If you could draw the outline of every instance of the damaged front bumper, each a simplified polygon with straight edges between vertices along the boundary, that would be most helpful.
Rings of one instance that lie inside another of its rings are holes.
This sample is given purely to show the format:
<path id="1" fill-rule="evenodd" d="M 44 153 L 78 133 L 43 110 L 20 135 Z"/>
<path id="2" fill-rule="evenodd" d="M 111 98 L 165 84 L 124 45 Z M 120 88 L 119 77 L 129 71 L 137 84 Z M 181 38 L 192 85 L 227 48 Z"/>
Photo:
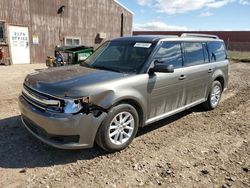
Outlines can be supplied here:
<path id="1" fill-rule="evenodd" d="M 19 98 L 19 105 L 21 113 L 22 122 L 25 127 L 30 133 L 43 142 L 54 147 L 64 149 L 78 149 L 89 148 L 93 147 L 95 139 L 96 134 L 99 127 L 102 122 L 107 115 L 107 113 L 103 112 L 97 117 L 91 113 L 87 114 L 82 113 L 74 114 L 56 113 L 44 111 L 38 109 L 30 104 L 21 96 Z"/>

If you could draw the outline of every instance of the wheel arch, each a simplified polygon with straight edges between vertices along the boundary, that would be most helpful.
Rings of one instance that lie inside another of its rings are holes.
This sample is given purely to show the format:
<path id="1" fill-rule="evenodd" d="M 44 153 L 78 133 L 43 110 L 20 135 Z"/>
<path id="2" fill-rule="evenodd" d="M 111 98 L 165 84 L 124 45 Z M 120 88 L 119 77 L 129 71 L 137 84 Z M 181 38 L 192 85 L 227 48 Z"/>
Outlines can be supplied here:
<path id="1" fill-rule="evenodd" d="M 222 92 L 227 85 L 226 75 L 224 73 L 221 69 L 217 69 L 214 73 L 212 77 L 212 79 L 211 86 L 213 81 L 218 81 L 220 82 L 222 87 Z"/>
<path id="2" fill-rule="evenodd" d="M 213 80 L 215 81 L 219 81 L 220 82 L 222 87 L 222 92 L 224 89 L 225 85 L 225 81 L 223 77 L 223 76 L 220 75 L 218 76 Z"/>
<path id="3" fill-rule="evenodd" d="M 115 106 L 117 106 L 117 105 L 125 103 L 130 105 L 134 107 L 136 110 L 138 114 L 139 118 L 139 127 L 142 127 L 143 126 L 145 121 L 144 112 L 142 107 L 139 102 L 134 99 L 129 98 L 126 98 L 119 100 L 114 103 L 108 110 Z"/>

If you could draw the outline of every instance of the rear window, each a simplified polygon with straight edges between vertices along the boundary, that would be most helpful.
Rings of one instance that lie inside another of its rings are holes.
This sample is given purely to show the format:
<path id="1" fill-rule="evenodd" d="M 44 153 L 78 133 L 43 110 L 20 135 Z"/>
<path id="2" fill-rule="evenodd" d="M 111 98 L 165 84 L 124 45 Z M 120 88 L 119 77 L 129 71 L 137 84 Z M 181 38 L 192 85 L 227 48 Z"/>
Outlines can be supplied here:
<path id="1" fill-rule="evenodd" d="M 225 60 L 227 56 L 226 54 L 225 47 L 223 42 L 216 41 L 214 42 L 208 42 L 208 47 L 209 51 L 210 59 L 211 62 L 220 61 L 221 61 Z"/>
<path id="2" fill-rule="evenodd" d="M 201 64 L 205 62 L 204 59 L 205 59 L 204 56 L 203 44 L 199 42 L 184 42 L 183 45 L 185 53 L 184 54 L 184 64 L 185 66 L 189 66 Z"/>

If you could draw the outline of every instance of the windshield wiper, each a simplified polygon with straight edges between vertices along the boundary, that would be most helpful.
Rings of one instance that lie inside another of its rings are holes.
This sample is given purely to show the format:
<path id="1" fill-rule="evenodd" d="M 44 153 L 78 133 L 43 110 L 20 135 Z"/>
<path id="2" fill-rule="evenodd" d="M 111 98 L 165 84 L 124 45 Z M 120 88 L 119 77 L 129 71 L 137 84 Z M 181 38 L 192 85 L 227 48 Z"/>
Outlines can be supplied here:
<path id="1" fill-rule="evenodd" d="M 93 68 L 95 68 L 105 70 L 116 72 L 123 73 L 123 71 L 115 69 L 110 67 L 100 66 L 93 66 Z"/>

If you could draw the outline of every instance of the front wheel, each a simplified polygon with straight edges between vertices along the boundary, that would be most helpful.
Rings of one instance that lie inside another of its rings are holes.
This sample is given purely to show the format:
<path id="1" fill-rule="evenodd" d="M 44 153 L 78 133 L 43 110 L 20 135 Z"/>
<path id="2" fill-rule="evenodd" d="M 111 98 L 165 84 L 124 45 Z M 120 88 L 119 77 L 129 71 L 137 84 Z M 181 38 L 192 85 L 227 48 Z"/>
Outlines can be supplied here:
<path id="1" fill-rule="evenodd" d="M 128 104 L 121 104 L 112 108 L 108 113 L 108 115 L 101 125 L 97 133 L 96 140 L 97 144 L 105 150 L 109 152 L 113 152 L 121 150 L 125 148 L 131 143 L 137 132 L 139 124 L 139 120 L 138 113 L 134 107 Z"/>
<path id="2" fill-rule="evenodd" d="M 212 86 L 209 93 L 207 100 L 203 105 L 206 110 L 210 110 L 215 109 L 218 105 L 220 101 L 222 93 L 222 87 L 220 82 L 218 81 L 214 81 L 212 84 Z"/>

